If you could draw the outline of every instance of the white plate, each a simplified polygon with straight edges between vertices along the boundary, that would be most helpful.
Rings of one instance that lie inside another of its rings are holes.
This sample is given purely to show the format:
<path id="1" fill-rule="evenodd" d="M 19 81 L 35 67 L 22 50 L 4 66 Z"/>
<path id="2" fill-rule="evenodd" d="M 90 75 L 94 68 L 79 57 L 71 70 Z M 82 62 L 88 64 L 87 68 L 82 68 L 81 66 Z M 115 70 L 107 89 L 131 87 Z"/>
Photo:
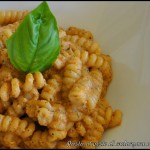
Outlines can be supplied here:
<path id="1" fill-rule="evenodd" d="M 98 147 L 101 148 L 136 148 L 135 142 L 145 142 L 146 145 L 150 140 L 150 2 L 48 2 L 51 9 L 58 21 L 58 24 L 63 27 L 75 26 L 83 28 L 90 30 L 94 34 L 95 38 L 100 44 L 103 52 L 112 56 L 113 62 L 113 80 L 109 89 L 107 96 L 110 102 L 114 109 L 119 107 L 123 112 L 123 121 L 121 126 L 107 131 L 104 134 L 103 141 L 104 143 L 115 142 L 115 144 L 118 142 L 124 142 L 124 144 L 130 144 L 130 146 L 111 146 L 113 147 L 106 146 Z M 30 10 L 36 7 L 40 2 L 31 2 L 0 2 L 0 9 L 15 9 L 19 10 L 24 9 L 28 9 Z M 150 148 L 150 143 L 149 146 L 140 146 L 137 148 Z"/>

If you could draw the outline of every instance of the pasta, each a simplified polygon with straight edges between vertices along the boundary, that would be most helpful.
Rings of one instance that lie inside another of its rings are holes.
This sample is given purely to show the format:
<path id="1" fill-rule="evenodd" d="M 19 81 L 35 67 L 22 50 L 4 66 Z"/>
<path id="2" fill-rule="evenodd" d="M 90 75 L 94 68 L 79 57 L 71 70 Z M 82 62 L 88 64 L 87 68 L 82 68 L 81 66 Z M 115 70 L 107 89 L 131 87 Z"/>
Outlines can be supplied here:
<path id="1" fill-rule="evenodd" d="M 56 130 L 66 130 L 67 128 L 67 117 L 65 107 L 64 107 L 60 104 L 56 104 L 54 105 L 53 106 L 54 110 L 54 114 L 53 119 L 49 125 L 48 127 L 49 127 Z"/>
<path id="2" fill-rule="evenodd" d="M 120 125 L 122 116 L 122 112 L 119 110 L 115 110 L 115 112 L 113 112 L 111 119 L 108 125 L 108 128 L 110 128 Z"/>
<path id="3" fill-rule="evenodd" d="M 0 70 L 1 74 L 0 79 L 0 86 L 1 86 L 3 82 L 8 81 L 9 81 L 13 78 L 17 78 L 20 79 L 24 78 L 25 74 L 24 73 L 20 73 L 18 70 L 13 67 L 9 60 L 7 52 L 7 49 L 6 50 L 5 48 L 1 50 L 0 48 L 0 67 L 1 65 Z"/>
<path id="4" fill-rule="evenodd" d="M 0 143 L 4 143 L 1 145 L 3 145 L 8 148 L 12 149 L 16 149 L 21 148 L 22 139 L 21 139 L 16 135 L 10 132 L 1 133 L 3 132 L 0 133 L 1 138 L 0 139 Z"/>
<path id="5" fill-rule="evenodd" d="M 87 39 L 93 39 L 93 37 L 92 33 L 83 29 L 81 29 L 74 27 L 69 27 L 66 31 L 67 34 L 70 35 L 77 35 L 81 37 L 83 37 Z"/>
<path id="6" fill-rule="evenodd" d="M 83 119 L 84 115 L 81 108 L 79 107 L 74 106 L 76 105 L 72 105 L 68 104 L 70 105 L 66 105 L 67 117 L 68 115 L 69 120 L 74 122 L 79 121 Z"/>
<path id="7" fill-rule="evenodd" d="M 35 124 L 33 123 L 29 123 L 25 120 L 20 120 L 19 118 L 15 117 L 7 116 L 7 115 L 5 116 L 0 114 L 0 131 L 3 132 L 10 132 L 14 133 L 19 136 L 23 138 L 26 138 L 32 135 L 35 129 Z"/>
<path id="8" fill-rule="evenodd" d="M 11 102 L 9 101 L 0 101 L 1 108 L 1 112 L 4 113 L 8 108 L 11 104 Z"/>
<path id="9" fill-rule="evenodd" d="M 76 125 L 77 132 L 82 136 L 84 136 L 83 140 L 81 141 L 84 143 L 91 142 L 89 141 L 97 142 L 101 139 L 104 132 L 104 126 L 106 126 L 107 122 L 111 121 L 108 119 L 111 118 L 110 112 L 109 114 L 107 109 L 106 112 L 106 113 L 103 117 L 102 114 L 104 113 L 101 113 L 100 109 L 98 104 L 101 103 L 99 99 L 99 101 L 96 107 L 94 112 L 89 116 L 87 116 L 82 120 L 84 121 L 77 122 Z M 92 145 L 86 145 L 86 144 L 81 148 L 93 148 L 96 146 Z"/>
<path id="10" fill-rule="evenodd" d="M 4 29 L 4 30 L 0 32 L 0 40 L 2 44 L 1 43 L 2 47 L 1 45 L 2 48 L 6 47 L 6 40 L 12 35 L 12 31 L 8 28 L 9 29 Z"/>
<path id="11" fill-rule="evenodd" d="M 0 25 L 5 25 L 6 24 L 15 22 L 22 19 L 27 15 L 28 11 L 20 11 L 10 10 L 6 10 L 4 11 L 0 11 Z"/>
<path id="12" fill-rule="evenodd" d="M 82 63 L 78 57 L 74 57 L 68 61 L 68 63 L 64 69 L 63 77 L 63 81 L 62 90 L 64 94 L 62 95 L 65 99 L 65 94 L 66 96 L 68 92 L 67 92 L 80 77 L 81 75 Z"/>
<path id="13" fill-rule="evenodd" d="M 113 75 L 111 56 L 102 53 L 100 46 L 94 39 L 94 37 L 90 31 L 72 26 L 65 30 L 59 26 L 60 52 L 56 60 L 50 68 L 42 72 L 28 73 L 24 73 L 16 69 L 11 63 L 9 58 L 6 44 L 6 40 L 14 33 L 24 18 L 28 13 L 28 11 L 15 11 L 8 10 L 4 11 L 0 11 L 0 148 L 24 148 L 28 149 L 41 148 L 53 149 L 55 148 L 59 149 L 63 148 L 67 149 L 96 148 L 91 142 L 98 142 L 102 139 L 103 135 L 107 129 L 115 127 L 121 124 L 122 120 L 122 112 L 118 109 L 114 110 L 106 98 L 107 90 L 112 80 Z M 81 145 L 68 145 L 70 141 L 79 143 L 80 141 Z"/>
<path id="14" fill-rule="evenodd" d="M 79 136 L 79 134 L 75 128 L 76 127 L 73 127 L 68 131 L 67 135 L 72 138 L 78 138 Z"/>
<path id="15" fill-rule="evenodd" d="M 103 81 L 102 78 L 101 72 L 97 70 L 92 70 L 90 73 L 90 75 L 86 75 L 80 78 L 76 84 L 75 83 L 72 89 L 71 89 L 68 97 L 71 102 L 76 105 L 85 105 L 88 107 L 85 107 L 87 112 L 88 111 L 93 110 L 94 106 L 95 107 L 100 95 L 101 90 Z"/>
<path id="16" fill-rule="evenodd" d="M 18 98 L 21 92 L 21 88 L 24 93 L 23 93 L 26 98 L 31 99 L 31 96 L 33 99 L 33 96 L 36 98 L 37 97 L 38 99 L 38 91 L 35 89 L 39 89 L 43 87 L 45 83 L 45 81 L 42 74 L 38 72 L 37 71 L 34 75 L 34 76 L 30 73 L 26 75 L 26 78 L 24 84 L 20 82 L 17 78 L 13 78 L 10 82 L 3 83 L 0 88 L 0 97 L 2 101 L 8 101 L 11 97 L 16 98 Z M 36 95 L 34 96 L 34 93 Z M 30 92 L 28 93 L 25 92 Z"/>
<path id="17" fill-rule="evenodd" d="M 54 67 L 57 69 L 61 69 L 65 66 L 66 62 L 70 59 L 73 54 L 72 50 L 70 49 L 68 50 L 62 50 L 60 54 L 54 63 Z"/>
<path id="18" fill-rule="evenodd" d="M 50 102 L 56 101 L 56 95 L 61 89 L 61 83 L 62 85 L 61 81 L 62 83 L 61 78 L 59 75 L 54 75 L 56 76 L 52 76 L 54 77 L 48 80 L 46 85 L 44 86 L 42 91 L 40 97 L 48 101 L 52 101 Z"/>
<path id="19" fill-rule="evenodd" d="M 26 113 L 27 113 L 29 117 L 33 118 L 34 120 L 38 120 L 39 124 L 44 126 L 48 126 L 51 122 L 53 118 L 53 108 L 50 104 L 50 103 L 45 100 L 31 100 L 27 102 L 26 107 Z M 34 109 L 31 108 L 34 107 Z"/>
<path id="20" fill-rule="evenodd" d="M 8 23 L 7 25 L 0 27 L 0 32 L 5 31 L 3 30 L 8 29 L 12 31 L 12 33 L 14 33 L 18 27 L 22 20 L 19 20 L 11 24 Z"/>
<path id="21" fill-rule="evenodd" d="M 7 109 L 6 114 L 12 116 L 17 116 L 15 117 L 19 116 L 19 117 L 24 115 L 25 114 L 25 110 L 26 104 L 28 100 L 29 99 L 24 98 L 26 97 L 21 96 L 19 97 L 15 100 L 14 100 L 12 105 L 9 105 Z"/>
<path id="22" fill-rule="evenodd" d="M 32 136 L 29 140 L 25 140 L 25 143 L 26 147 L 31 149 L 34 148 L 47 148 L 51 149 L 55 148 L 56 144 L 56 141 L 52 138 L 53 137 L 49 135 L 48 131 L 45 131 L 43 132 L 39 130 L 37 130 Z"/>
<path id="23" fill-rule="evenodd" d="M 70 42 L 77 44 L 79 46 L 80 46 L 86 50 L 90 53 L 93 53 L 100 54 L 101 50 L 98 44 L 98 43 L 95 42 L 91 40 L 87 40 L 87 39 L 83 37 L 79 37 L 78 35 L 70 36 L 72 35 L 66 35 L 68 36 L 64 37 L 64 40 L 68 41 L 72 41 Z"/>

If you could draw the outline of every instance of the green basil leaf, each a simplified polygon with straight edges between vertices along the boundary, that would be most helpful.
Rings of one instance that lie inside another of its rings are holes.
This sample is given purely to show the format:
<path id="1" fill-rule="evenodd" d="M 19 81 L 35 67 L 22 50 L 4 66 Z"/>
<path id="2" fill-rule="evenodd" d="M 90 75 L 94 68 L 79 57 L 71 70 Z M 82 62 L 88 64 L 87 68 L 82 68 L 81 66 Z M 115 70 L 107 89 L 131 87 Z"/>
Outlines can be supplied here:
<path id="1" fill-rule="evenodd" d="M 15 33 L 6 41 L 6 43 L 8 51 L 8 55 L 12 64 L 13 64 L 15 68 L 24 72 L 30 72 L 43 71 L 45 70 L 53 64 L 59 54 L 60 50 L 60 44 L 58 28 L 55 16 L 54 16 L 50 10 L 48 5 L 46 2 L 42 2 L 40 5 L 33 10 L 27 15 L 19 26 Z"/>

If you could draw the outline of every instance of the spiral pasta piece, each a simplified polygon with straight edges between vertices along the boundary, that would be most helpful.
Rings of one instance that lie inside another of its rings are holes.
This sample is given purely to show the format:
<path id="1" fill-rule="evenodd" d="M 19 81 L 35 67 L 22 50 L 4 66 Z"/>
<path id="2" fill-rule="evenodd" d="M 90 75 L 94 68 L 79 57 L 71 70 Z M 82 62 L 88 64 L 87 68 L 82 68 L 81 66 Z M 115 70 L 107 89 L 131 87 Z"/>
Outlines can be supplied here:
<path id="1" fill-rule="evenodd" d="M 17 98 L 20 94 L 20 81 L 16 78 L 15 78 L 11 80 L 11 83 L 8 82 L 3 84 L 2 85 L 0 88 L 0 97 L 2 101 L 8 101 L 10 98 L 11 97 Z"/>
<path id="2" fill-rule="evenodd" d="M 37 132 L 34 132 L 30 139 L 25 141 L 26 142 L 24 142 L 27 147 L 28 148 L 32 149 L 33 148 L 47 148 L 51 149 L 55 148 L 56 144 L 57 143 L 55 139 L 57 138 L 52 138 L 52 135 L 51 137 L 47 130 L 43 132 L 39 130 L 35 131 Z"/>
<path id="3" fill-rule="evenodd" d="M 104 129 L 101 123 L 102 122 L 100 122 L 96 120 L 90 116 L 85 116 L 85 118 L 81 121 L 80 121 L 75 124 L 75 128 L 78 134 L 84 138 L 82 139 L 87 139 L 85 138 L 89 139 L 91 138 L 93 142 L 94 137 L 96 141 L 97 139 L 97 143 L 100 139 L 99 140 L 100 136 L 99 138 L 100 133 L 103 133 L 104 131 Z M 95 135 L 91 133 L 95 132 Z M 97 131 L 97 135 L 96 133 Z M 98 115 L 99 117 L 99 114 Z"/>
<path id="4" fill-rule="evenodd" d="M 6 29 L 12 30 L 10 31 L 13 33 L 14 33 L 22 21 L 23 20 L 20 20 L 15 22 L 11 24 L 10 24 L 0 27 L 0 32 L 2 32 Z"/>
<path id="5" fill-rule="evenodd" d="M 9 95 L 10 91 L 10 87 L 11 87 L 9 83 L 5 83 L 1 86 L 0 91 L 0 97 L 2 101 L 8 101 L 10 96 Z"/>
<path id="6" fill-rule="evenodd" d="M 20 117 L 25 114 L 25 107 L 28 100 L 29 99 L 24 98 L 26 97 L 21 96 L 20 95 L 17 99 L 13 100 L 13 104 L 8 107 L 6 113 L 6 114 L 11 116 L 15 116 L 18 117 L 16 116 Z"/>
<path id="7" fill-rule="evenodd" d="M 72 35 L 68 35 L 63 39 L 67 41 L 72 41 L 70 42 L 77 44 L 75 45 L 81 46 L 83 49 L 87 50 L 91 55 L 91 53 L 100 54 L 101 52 L 101 50 L 99 44 L 94 41 L 90 40 L 85 39 L 87 38 L 76 36 L 78 35 L 70 36 Z"/>
<path id="8" fill-rule="evenodd" d="M 82 77 L 74 84 L 74 85 L 70 91 L 68 96 L 70 101 L 75 105 L 75 104 L 79 106 L 79 105 L 81 106 L 86 104 L 87 102 L 87 94 L 92 87 L 92 80 L 90 75 L 86 75 Z"/>
<path id="9" fill-rule="evenodd" d="M 91 32 L 80 28 L 74 27 L 69 27 L 66 31 L 67 35 L 78 35 L 79 37 L 83 37 L 87 39 L 93 39 L 93 36 Z"/>
<path id="10" fill-rule="evenodd" d="M 66 31 L 60 27 L 59 28 L 59 38 L 61 39 L 65 37 L 66 35 Z"/>
<path id="11" fill-rule="evenodd" d="M 104 98 L 106 94 L 107 90 L 108 87 L 112 80 L 112 72 L 111 59 L 109 55 L 103 55 L 105 54 L 101 55 L 103 59 L 103 63 L 101 67 L 100 68 L 101 71 L 103 76 L 104 82 L 102 91 L 101 98 Z"/>
<path id="12" fill-rule="evenodd" d="M 19 139 L 21 138 L 16 135 L 10 132 L 8 132 L 2 133 L 1 131 L 0 136 L 1 136 L 0 141 L 1 145 L 3 145 L 5 147 L 12 149 L 16 149 L 21 148 L 21 143 L 23 142 L 22 139 Z"/>
<path id="13" fill-rule="evenodd" d="M 34 75 L 34 86 L 38 89 L 39 89 L 43 88 L 46 82 L 41 72 L 35 72 Z"/>
<path id="14" fill-rule="evenodd" d="M 26 106 L 26 113 L 27 113 L 29 117 L 33 118 L 33 119 L 38 121 L 39 124 L 43 126 L 47 126 L 50 130 L 52 132 L 57 131 L 58 134 L 58 132 L 57 130 L 61 131 L 66 131 L 67 129 L 67 117 L 66 112 L 63 106 L 59 104 L 56 104 L 52 106 L 51 107 L 50 103 L 44 100 L 39 100 L 35 101 L 31 100 L 30 102 L 29 100 Z M 67 132 L 63 133 L 65 134 Z M 34 109 L 33 107 L 34 105 Z M 31 108 L 32 106 L 32 110 Z M 53 129 L 55 130 L 52 130 Z"/>
<path id="15" fill-rule="evenodd" d="M 107 92 L 108 86 L 109 88 L 109 83 L 108 82 L 104 80 L 103 85 L 101 96 L 101 98 L 104 98 Z"/>
<path id="16" fill-rule="evenodd" d="M 29 99 L 34 98 L 31 96 L 35 95 L 38 99 L 38 93 L 37 89 L 41 89 L 45 84 L 45 79 L 44 79 L 42 74 L 39 72 L 37 73 L 35 73 L 34 76 L 30 73 L 26 75 L 25 83 L 24 83 L 22 88 L 22 84 L 17 78 L 13 78 L 10 82 L 3 83 L 1 87 L 0 88 L 0 97 L 2 101 L 8 101 L 11 97 L 15 98 L 19 97 L 19 96 L 21 92 L 22 91 L 26 93 L 23 93 L 26 98 Z M 35 84 L 34 82 L 35 79 Z M 36 90 L 35 88 L 36 86 Z M 30 93 L 27 93 L 28 92 Z M 31 95 L 32 94 L 34 95 Z"/>
<path id="17" fill-rule="evenodd" d="M 20 82 L 17 78 L 13 78 L 15 79 L 12 79 L 11 84 L 11 93 L 12 97 L 17 98 L 20 94 L 21 90 L 20 89 Z"/>
<path id="18" fill-rule="evenodd" d="M 104 80 L 108 80 L 106 81 L 109 82 L 112 80 L 112 70 L 111 61 L 111 57 L 108 55 L 103 55 L 105 54 L 101 55 L 104 61 L 100 69 L 103 75 Z"/>
<path id="19" fill-rule="evenodd" d="M 90 54 L 86 65 L 89 67 L 100 68 L 103 64 L 103 58 L 99 55 L 94 54 Z"/>
<path id="20" fill-rule="evenodd" d="M 104 128 L 105 129 L 114 127 L 120 125 L 122 120 L 122 112 L 119 110 L 118 109 L 113 112 L 113 109 L 112 108 L 106 99 L 100 99 L 97 104 L 96 109 L 97 110 L 99 111 L 94 111 L 91 116 L 96 120 L 101 123 Z"/>
<path id="21" fill-rule="evenodd" d="M 40 97 L 48 101 L 54 102 L 55 100 L 56 102 L 56 94 L 61 90 L 62 80 L 60 76 L 59 75 L 55 75 L 50 79 L 48 80 L 46 85 L 43 87 Z"/>
<path id="22" fill-rule="evenodd" d="M 70 56 L 73 56 L 73 53 L 71 49 L 66 50 L 62 49 L 58 57 L 54 63 L 54 65 L 53 66 L 57 69 L 59 70 L 63 68 L 68 60 L 72 57 Z"/>
<path id="23" fill-rule="evenodd" d="M 69 130 L 67 134 L 67 136 L 71 137 L 72 138 L 78 138 L 79 136 L 79 134 L 74 126 L 70 129 Z"/>
<path id="24" fill-rule="evenodd" d="M 105 115 L 105 119 L 106 123 L 105 124 L 105 128 L 108 128 L 108 126 L 111 120 L 113 112 L 112 108 L 109 106 L 106 110 Z"/>
<path id="25" fill-rule="evenodd" d="M 25 145 L 26 144 L 28 148 L 48 148 L 52 149 L 50 148 L 55 148 L 56 145 L 58 140 L 61 140 L 65 138 L 67 134 L 67 132 L 65 130 L 63 131 L 51 129 L 47 130 L 43 132 L 39 130 L 35 132 L 34 133 L 30 139 L 25 141 Z"/>
<path id="26" fill-rule="evenodd" d="M 23 91 L 22 94 L 23 97 L 29 100 L 38 100 L 39 98 L 39 90 L 38 92 L 37 88 L 34 87 L 30 90 L 32 91 L 26 92 Z"/>
<path id="27" fill-rule="evenodd" d="M 68 61 L 68 63 L 64 69 L 63 78 L 63 83 L 62 88 L 63 94 L 66 94 L 62 96 L 66 97 L 65 96 L 68 92 L 68 91 L 79 78 L 80 78 L 81 74 L 82 64 L 81 60 L 77 57 L 73 57 L 72 59 Z"/>
<path id="28" fill-rule="evenodd" d="M 0 131 L 3 132 L 10 132 L 14 133 L 19 136 L 23 138 L 25 138 L 30 137 L 33 133 L 35 129 L 35 124 L 33 123 L 29 123 L 25 120 L 22 120 L 17 117 L 8 116 L 2 115 L 0 113 Z"/>
<path id="29" fill-rule="evenodd" d="M 59 130 L 50 129 L 48 130 L 43 131 L 43 132 L 39 130 L 35 131 L 33 135 L 29 138 L 29 141 L 27 138 L 27 141 L 26 139 L 24 143 L 26 144 L 27 148 L 48 148 L 52 149 L 50 148 L 55 148 L 56 145 L 58 140 L 61 140 L 65 138 L 67 134 L 66 130 L 61 131 Z"/>
<path id="30" fill-rule="evenodd" d="M 27 9 L 26 11 L 22 11 L 8 10 L 4 10 L 2 11 L 1 9 L 0 14 L 0 25 L 5 25 L 11 23 L 13 23 L 24 18 L 28 13 Z"/>
<path id="31" fill-rule="evenodd" d="M 26 76 L 25 81 L 23 85 L 23 91 L 28 92 L 33 88 L 34 84 L 33 85 L 34 79 L 34 78 L 32 74 L 30 73 L 29 72 Z"/>
<path id="32" fill-rule="evenodd" d="M 0 99 L 0 103 L 1 111 L 0 111 L 2 115 L 11 105 L 11 102 L 9 101 L 1 101 Z"/>
<path id="33" fill-rule="evenodd" d="M 79 57 L 83 65 L 86 64 L 89 58 L 89 53 L 85 50 L 79 47 L 72 43 L 71 45 L 72 51 L 73 49 L 74 55 L 75 57 Z"/>
<path id="34" fill-rule="evenodd" d="M 86 130 L 83 123 L 82 122 L 78 122 L 75 124 L 76 126 L 77 133 L 81 136 L 84 136 L 86 134 Z"/>
<path id="35" fill-rule="evenodd" d="M 0 32 L 0 40 L 2 44 L 1 43 L 2 47 L 1 45 L 2 48 L 6 47 L 6 40 L 13 34 L 11 30 L 12 29 L 7 28 L 9 29 L 2 29 L 4 30 Z"/>
<path id="36" fill-rule="evenodd" d="M 117 109 L 117 110 L 114 111 L 112 115 L 112 117 L 108 125 L 108 129 L 109 128 L 115 127 L 121 124 L 122 120 L 122 112 L 121 111 Z"/>
<path id="37" fill-rule="evenodd" d="M 74 122 L 82 120 L 84 116 L 84 113 L 82 112 L 83 106 L 79 107 L 76 107 L 76 105 L 68 104 L 65 106 L 67 113 L 67 115 L 69 120 Z"/>
<path id="38" fill-rule="evenodd" d="M 54 112 L 53 113 L 53 108 L 49 102 L 45 100 L 31 100 L 27 102 L 26 107 L 26 112 L 30 118 L 34 118 L 32 119 L 37 120 L 40 125 L 44 126 L 48 126 L 51 122 L 52 121 Z"/>
<path id="39" fill-rule="evenodd" d="M 65 130 L 67 129 L 68 118 L 67 120 L 67 114 L 65 108 L 65 107 L 60 104 L 54 104 L 53 107 L 54 109 L 54 113 L 53 118 L 51 122 L 48 126 L 50 128 L 57 130 L 62 130 L 60 131 Z"/>
<path id="40" fill-rule="evenodd" d="M 81 147 L 84 148 L 93 148 L 91 149 L 95 148 L 95 145 L 89 142 L 96 142 L 100 141 L 103 135 L 104 131 L 104 126 L 106 122 L 105 117 L 105 111 L 102 111 L 99 106 L 101 105 L 101 104 L 100 100 L 99 100 L 94 111 L 89 115 L 86 115 L 83 119 L 82 121 L 76 123 L 75 126 L 76 130 L 79 135 L 83 137 L 81 141 L 85 144 Z M 87 144 L 88 143 L 90 144 Z"/>
<path id="41" fill-rule="evenodd" d="M 38 99 L 37 104 L 38 108 L 39 107 L 36 111 L 37 115 L 37 119 L 40 125 L 47 126 L 52 122 L 53 117 L 54 113 L 53 112 L 53 108 L 50 104 L 49 102 L 42 100 L 39 101 Z"/>
<path id="42" fill-rule="evenodd" d="M 90 75 L 88 74 L 80 78 L 74 85 L 70 91 L 69 96 L 68 96 L 71 103 L 77 106 L 82 106 L 86 105 L 86 111 L 92 111 L 95 107 L 99 98 L 102 88 L 103 81 L 102 79 L 102 75 L 100 71 L 96 69 L 90 72 Z"/>
<path id="43" fill-rule="evenodd" d="M 96 107 L 98 110 L 98 112 L 93 112 L 93 114 L 92 112 L 93 117 L 97 115 L 97 113 L 99 113 L 104 119 L 105 117 L 105 116 L 107 108 L 111 107 L 110 106 L 109 101 L 108 103 L 107 99 L 103 98 L 103 99 L 100 98 L 98 102 Z"/>
<path id="44" fill-rule="evenodd" d="M 49 131 L 48 131 L 50 136 L 55 140 L 62 140 L 66 138 L 67 134 L 67 130 L 59 130 L 53 129 L 49 129 Z"/>
<path id="45" fill-rule="evenodd" d="M 87 102 L 87 107 L 89 110 L 87 111 L 91 111 L 95 108 L 101 94 L 103 82 L 103 78 L 101 72 L 97 69 L 92 69 L 90 73 L 91 77 L 92 77 L 92 81 L 93 83 L 91 91 L 88 93 Z"/>
<path id="46" fill-rule="evenodd" d="M 28 92 L 32 90 L 33 86 L 34 87 L 37 89 L 41 89 L 45 84 L 45 80 L 42 74 L 43 73 L 37 72 L 33 74 L 29 73 L 26 75 L 25 81 L 23 85 L 23 90 L 24 92 Z"/>
<path id="47" fill-rule="evenodd" d="M 109 69 L 106 65 L 107 65 L 106 63 L 108 62 L 111 67 L 111 60 L 109 58 L 110 56 L 103 55 L 99 55 L 94 53 L 89 54 L 88 52 L 83 49 L 79 49 L 75 44 L 71 44 L 71 49 L 72 47 L 75 56 L 80 58 L 82 62 L 82 64 L 86 64 L 88 68 L 89 67 L 100 68 L 106 75 L 103 75 L 105 76 L 107 75 L 108 76 L 110 77 L 112 73 L 111 73 L 111 69 L 110 72 L 110 73 L 106 73 L 109 72 L 105 69 Z M 104 71 L 105 70 L 105 73 Z"/>
<path id="48" fill-rule="evenodd" d="M 8 67 L 4 64 L 4 66 L 3 64 L 1 68 L 0 69 L 1 74 L 0 75 L 0 87 L 1 87 L 3 83 L 10 82 L 12 82 L 10 81 L 14 78 L 18 78 L 18 80 L 20 75 L 19 72 Z"/>

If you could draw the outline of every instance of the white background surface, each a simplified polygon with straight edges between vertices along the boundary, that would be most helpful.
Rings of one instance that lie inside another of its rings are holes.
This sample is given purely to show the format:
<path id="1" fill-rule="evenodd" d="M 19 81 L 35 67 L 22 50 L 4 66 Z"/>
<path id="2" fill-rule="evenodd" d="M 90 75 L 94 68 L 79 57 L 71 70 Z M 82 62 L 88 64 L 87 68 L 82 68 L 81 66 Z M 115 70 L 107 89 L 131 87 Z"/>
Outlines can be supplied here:
<path id="1" fill-rule="evenodd" d="M 107 96 L 110 102 L 114 109 L 119 107 L 123 112 L 123 121 L 121 126 L 110 130 L 106 131 L 102 140 L 109 143 L 114 140 L 116 142 L 121 142 L 125 141 L 130 142 L 150 142 L 150 2 L 48 2 L 51 9 L 53 13 L 56 17 L 59 25 L 65 28 L 71 26 L 75 26 L 86 29 L 91 31 L 95 37 L 95 38 L 100 44 L 103 52 L 112 56 L 113 62 L 113 80 L 109 89 Z M 30 10 L 36 7 L 40 2 L 0 2 L 0 9 L 15 9 L 19 10 L 26 9 Z M 113 146 L 112 148 L 129 148 L 127 147 L 117 147 Z M 101 147 L 103 148 L 111 148 L 107 146 L 106 146 Z M 144 148 L 150 148 L 145 146 Z"/>

